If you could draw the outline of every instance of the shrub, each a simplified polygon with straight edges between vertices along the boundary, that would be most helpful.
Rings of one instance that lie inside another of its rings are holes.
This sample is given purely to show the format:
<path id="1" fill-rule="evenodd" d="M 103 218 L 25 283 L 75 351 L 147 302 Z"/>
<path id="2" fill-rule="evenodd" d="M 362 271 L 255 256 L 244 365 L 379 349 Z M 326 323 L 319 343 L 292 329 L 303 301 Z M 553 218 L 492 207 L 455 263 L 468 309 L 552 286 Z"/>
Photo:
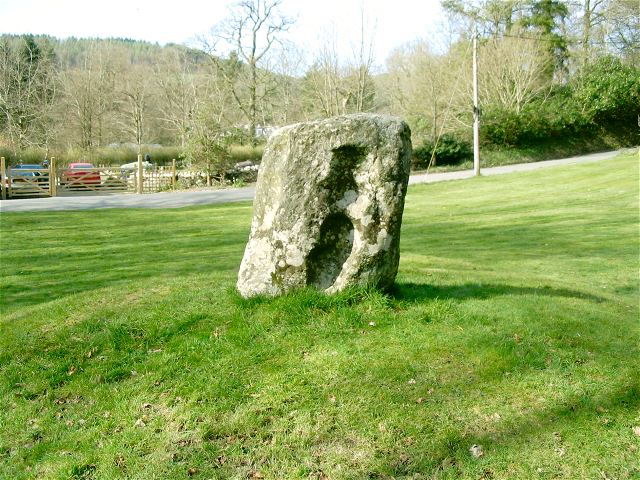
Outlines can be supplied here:
<path id="1" fill-rule="evenodd" d="M 435 143 L 429 140 L 425 140 L 422 145 L 413 150 L 413 167 L 419 169 L 427 168 L 435 148 L 435 162 L 439 165 L 454 165 L 460 163 L 472 156 L 472 149 L 470 143 L 460 139 L 450 134 L 445 134 L 440 137 L 439 141 Z"/>

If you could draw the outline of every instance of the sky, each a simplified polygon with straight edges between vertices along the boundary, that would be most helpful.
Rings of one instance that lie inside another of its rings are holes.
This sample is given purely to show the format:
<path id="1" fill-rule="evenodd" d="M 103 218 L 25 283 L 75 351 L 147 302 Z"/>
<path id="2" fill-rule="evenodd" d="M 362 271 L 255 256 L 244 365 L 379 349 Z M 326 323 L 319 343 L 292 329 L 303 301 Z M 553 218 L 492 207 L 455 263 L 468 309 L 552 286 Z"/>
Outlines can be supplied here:
<path id="1" fill-rule="evenodd" d="M 25 33 L 46 34 L 60 38 L 73 37 L 117 37 L 156 42 L 162 45 L 168 43 L 181 43 L 197 46 L 195 38 L 207 34 L 213 26 L 228 16 L 230 6 L 234 4 L 233 0 L 78 0 L 0 0 L 0 33 L 21 34 Z M 282 12 L 295 20 L 285 37 L 307 51 L 313 51 L 324 38 L 335 38 L 341 56 L 351 56 L 359 43 L 362 5 L 364 7 L 366 31 L 375 33 L 374 47 L 376 63 L 381 65 L 394 48 L 416 39 L 436 36 L 439 22 L 443 16 L 438 0 L 282 0 Z"/>

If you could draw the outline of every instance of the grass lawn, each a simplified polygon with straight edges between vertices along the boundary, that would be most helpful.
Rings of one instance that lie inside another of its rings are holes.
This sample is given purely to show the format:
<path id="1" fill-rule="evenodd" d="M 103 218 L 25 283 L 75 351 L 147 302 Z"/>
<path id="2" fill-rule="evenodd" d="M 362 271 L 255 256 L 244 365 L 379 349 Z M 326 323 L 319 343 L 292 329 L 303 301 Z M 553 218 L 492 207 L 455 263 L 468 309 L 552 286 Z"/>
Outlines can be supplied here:
<path id="1" fill-rule="evenodd" d="M 372 290 L 348 291 L 330 298 L 307 290 L 275 299 L 242 300 L 233 290 L 249 227 L 252 207 L 247 203 L 169 210 L 110 210 L 51 213 L 3 213 L 1 218 L 0 427 L 0 479 L 180 479 L 289 479 L 438 478 L 640 479 L 639 184 L 637 155 L 627 155 L 610 161 L 531 172 L 411 187 L 407 200 L 403 228 L 401 264 L 394 291 L 385 295 Z"/>

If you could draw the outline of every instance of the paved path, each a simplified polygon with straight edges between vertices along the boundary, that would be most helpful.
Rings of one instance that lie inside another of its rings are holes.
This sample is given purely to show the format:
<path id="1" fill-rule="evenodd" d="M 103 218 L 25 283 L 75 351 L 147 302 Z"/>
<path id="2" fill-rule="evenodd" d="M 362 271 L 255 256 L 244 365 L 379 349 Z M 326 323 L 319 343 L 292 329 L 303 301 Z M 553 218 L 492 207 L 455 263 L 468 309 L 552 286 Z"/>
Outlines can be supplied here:
<path id="1" fill-rule="evenodd" d="M 131 194 L 121 194 L 24 199 L 16 199 L 0 201 L 0 212 L 81 210 L 107 208 L 171 208 L 252 200 L 255 194 L 255 187 L 251 186 L 243 188 L 160 193 L 139 195 Z M 481 174 L 485 176 L 532 170 L 556 166 L 607 160 L 617 156 L 620 151 L 605 152 L 562 159 L 487 168 L 482 169 Z M 462 171 L 411 175 L 409 184 L 429 183 L 470 178 L 474 176 L 472 170 Z"/>

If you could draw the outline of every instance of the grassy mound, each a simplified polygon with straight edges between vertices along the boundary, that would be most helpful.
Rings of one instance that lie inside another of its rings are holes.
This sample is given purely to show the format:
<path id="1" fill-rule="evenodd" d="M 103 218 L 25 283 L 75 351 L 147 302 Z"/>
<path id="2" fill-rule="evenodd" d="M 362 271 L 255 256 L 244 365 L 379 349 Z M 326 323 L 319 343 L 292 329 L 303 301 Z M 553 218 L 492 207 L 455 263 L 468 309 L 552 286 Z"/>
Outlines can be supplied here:
<path id="1" fill-rule="evenodd" d="M 251 210 L 249 203 L 169 210 L 110 210 L 79 212 L 2 214 L 2 319 L 0 329 L 0 478 L 129 478 L 304 478 L 327 479 L 396 478 L 637 478 L 640 417 L 638 291 L 638 169 L 635 155 L 605 162 L 463 181 L 410 187 L 405 213 L 400 270 L 394 292 L 355 289 L 330 297 L 306 290 L 276 299 L 242 300 L 234 291 L 235 277 L 249 229 Z"/>

